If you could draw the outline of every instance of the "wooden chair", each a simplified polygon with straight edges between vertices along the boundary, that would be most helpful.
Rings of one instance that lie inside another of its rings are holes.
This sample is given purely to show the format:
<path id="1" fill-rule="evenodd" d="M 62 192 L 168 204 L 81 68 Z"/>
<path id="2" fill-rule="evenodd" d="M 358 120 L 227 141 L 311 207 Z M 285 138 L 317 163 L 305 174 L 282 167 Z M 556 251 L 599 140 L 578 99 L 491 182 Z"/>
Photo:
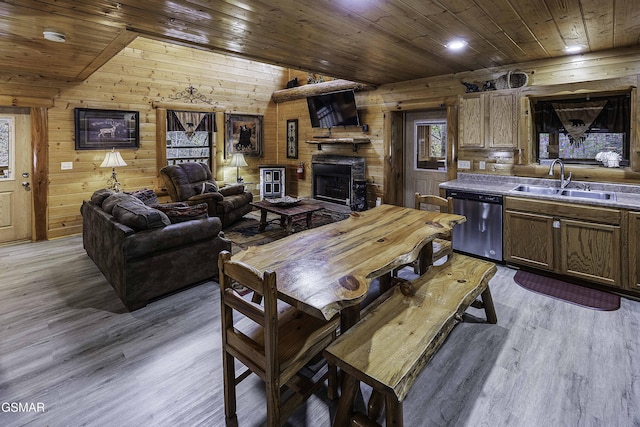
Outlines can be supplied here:
<path id="1" fill-rule="evenodd" d="M 225 416 L 227 426 L 237 426 L 236 385 L 252 373 L 256 374 L 264 381 L 266 389 L 267 426 L 280 426 L 288 419 L 297 407 L 301 404 L 329 378 L 329 398 L 335 398 L 337 391 L 336 370 L 335 366 L 324 367 L 316 372 L 303 376 L 300 371 L 320 354 L 335 339 L 339 321 L 339 315 L 329 321 L 319 319 L 295 309 L 277 298 L 276 272 L 267 271 L 263 273 L 246 264 L 232 261 L 229 251 L 222 251 L 219 256 L 220 280 Z M 238 294 L 232 286 L 236 282 L 254 292 L 252 300 Z M 248 368 L 236 376 L 235 359 Z"/>
<path id="2" fill-rule="evenodd" d="M 438 210 L 444 213 L 453 213 L 453 198 L 444 198 L 434 195 L 422 195 L 419 193 L 415 193 L 415 197 L 414 208 L 420 210 L 424 205 L 428 206 L 426 210 Z M 453 253 L 451 232 L 444 238 L 437 238 L 432 243 L 432 249 L 433 253 L 430 264 L 433 264 L 446 256 L 448 261 Z M 394 276 L 398 275 L 399 270 L 407 266 L 412 266 L 415 274 L 421 274 L 425 272 L 427 268 L 421 268 L 420 263 L 422 257 L 410 264 L 399 267 L 394 270 Z M 427 264 L 429 263 L 427 258 Z"/>
<path id="3" fill-rule="evenodd" d="M 453 200 L 451 197 L 445 198 L 434 195 L 422 195 L 418 193 L 415 193 L 415 209 L 422 209 L 422 205 L 425 205 L 438 208 L 442 213 L 453 213 Z M 453 252 L 452 243 L 452 234 L 450 233 L 444 238 L 438 238 L 433 241 L 433 263 L 445 256 L 449 258 Z"/>

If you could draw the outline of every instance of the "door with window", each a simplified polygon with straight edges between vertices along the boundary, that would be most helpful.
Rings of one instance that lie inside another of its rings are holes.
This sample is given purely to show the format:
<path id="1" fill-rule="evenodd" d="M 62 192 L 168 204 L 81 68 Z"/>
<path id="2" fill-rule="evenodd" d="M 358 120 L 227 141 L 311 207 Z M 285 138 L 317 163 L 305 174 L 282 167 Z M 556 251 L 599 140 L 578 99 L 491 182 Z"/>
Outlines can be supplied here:
<path id="1" fill-rule="evenodd" d="M 439 195 L 439 184 L 447 180 L 446 162 L 447 148 L 447 110 L 435 110 L 431 111 L 408 112 L 405 119 L 405 176 L 404 207 L 414 207 L 414 193 Z"/>
<path id="2" fill-rule="evenodd" d="M 0 244 L 4 243 L 31 239 L 31 170 L 29 161 L 31 152 L 30 117 L 28 111 L 21 113 L 14 113 L 9 110 L 0 109 Z"/>

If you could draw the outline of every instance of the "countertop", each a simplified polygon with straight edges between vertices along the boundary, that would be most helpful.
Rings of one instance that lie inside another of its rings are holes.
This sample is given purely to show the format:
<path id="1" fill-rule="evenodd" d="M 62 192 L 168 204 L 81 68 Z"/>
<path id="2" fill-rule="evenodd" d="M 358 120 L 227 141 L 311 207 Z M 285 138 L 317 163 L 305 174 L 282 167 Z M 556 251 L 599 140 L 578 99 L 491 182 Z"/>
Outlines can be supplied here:
<path id="1" fill-rule="evenodd" d="M 559 201 L 567 203 L 635 210 L 640 209 L 640 185 L 615 184 L 580 181 L 573 181 L 565 188 L 570 189 L 583 189 L 585 184 L 595 191 L 607 191 L 616 193 L 616 200 L 603 200 L 551 195 L 543 195 L 512 191 L 517 186 L 523 184 L 559 188 L 559 179 L 529 178 L 513 176 L 506 176 L 466 173 L 459 173 L 457 179 L 440 184 L 440 189 L 448 189 L 493 195 L 509 196 L 554 201 Z"/>

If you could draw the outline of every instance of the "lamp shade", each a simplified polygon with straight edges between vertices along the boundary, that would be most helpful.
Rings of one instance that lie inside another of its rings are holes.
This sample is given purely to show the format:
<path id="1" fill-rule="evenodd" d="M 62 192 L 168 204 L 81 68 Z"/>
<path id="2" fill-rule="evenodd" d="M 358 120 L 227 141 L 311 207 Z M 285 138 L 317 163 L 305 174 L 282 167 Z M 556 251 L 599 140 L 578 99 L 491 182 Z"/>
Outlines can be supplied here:
<path id="1" fill-rule="evenodd" d="M 126 162 L 123 159 L 120 153 L 118 153 L 113 148 L 111 152 L 107 152 L 105 157 L 100 167 L 120 167 L 127 166 Z"/>
<path id="2" fill-rule="evenodd" d="M 234 153 L 230 163 L 230 166 L 235 167 L 244 167 L 248 166 L 248 165 L 242 153 Z"/>

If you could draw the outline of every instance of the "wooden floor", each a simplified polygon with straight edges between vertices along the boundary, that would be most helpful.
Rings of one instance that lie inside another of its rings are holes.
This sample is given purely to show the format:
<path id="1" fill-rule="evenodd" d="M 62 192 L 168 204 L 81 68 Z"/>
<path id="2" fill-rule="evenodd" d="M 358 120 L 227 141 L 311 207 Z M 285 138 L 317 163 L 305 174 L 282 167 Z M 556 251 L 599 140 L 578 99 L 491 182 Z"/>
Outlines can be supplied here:
<path id="1" fill-rule="evenodd" d="M 218 286 L 212 281 L 162 299 L 129 314 L 83 249 L 80 236 L 51 241 L 0 247 L 0 426 L 223 426 L 223 415 Z M 623 298 L 621 308 L 613 312 L 593 311 L 525 291 L 513 282 L 514 271 L 501 266 L 491 283 L 499 324 L 495 325 L 474 322 L 483 312 L 473 310 L 465 323 L 459 324 L 416 382 L 405 403 L 405 426 L 640 426 L 640 303 Z M 260 382 L 251 377 L 239 386 L 240 426 L 263 426 L 265 417 L 264 394 Z M 289 422 L 294 426 L 330 426 L 335 406 L 324 394 L 313 397 Z M 41 412 L 9 412 L 11 402 L 26 404 Z"/>

